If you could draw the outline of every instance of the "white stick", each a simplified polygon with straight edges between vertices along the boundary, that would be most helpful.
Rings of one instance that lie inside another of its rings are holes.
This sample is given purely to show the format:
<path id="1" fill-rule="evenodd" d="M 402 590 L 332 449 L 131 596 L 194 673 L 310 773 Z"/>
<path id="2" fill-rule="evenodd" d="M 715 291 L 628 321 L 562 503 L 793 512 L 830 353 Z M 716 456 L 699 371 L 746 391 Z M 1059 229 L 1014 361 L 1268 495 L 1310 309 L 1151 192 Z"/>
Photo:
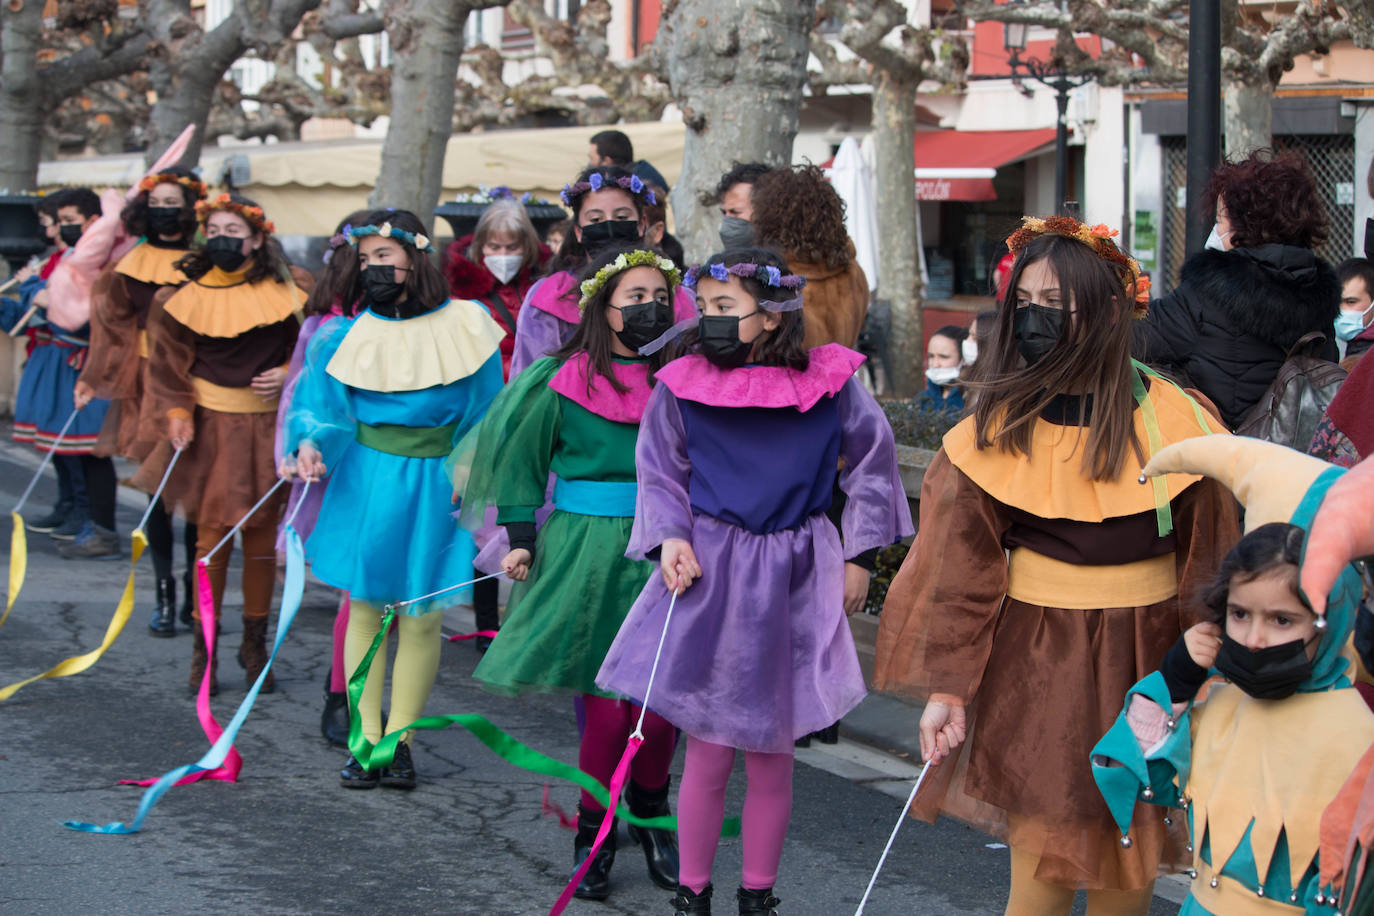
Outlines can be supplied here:
<path id="1" fill-rule="evenodd" d="M 407 600 L 387 604 L 383 609 L 398 609 L 416 603 L 487 580 L 496 578 L 506 575 L 504 571 L 493 574 L 487 575 L 441 589 L 431 593 Z"/>
<path id="2" fill-rule="evenodd" d="M 265 494 L 259 500 L 236 524 L 199 562 L 203 566 L 208 566 L 209 561 L 227 542 L 231 541 L 233 537 L 256 512 L 281 486 L 288 481 L 284 478 L 279 478 L 272 488 Z"/>
<path id="3" fill-rule="evenodd" d="M 643 740 L 642 725 L 649 706 L 649 699 L 671 618 L 680 590 L 674 590 L 671 596 L 670 602 L 656 651 L 638 720 L 631 737 Z"/>
<path id="4" fill-rule="evenodd" d="M 22 333 L 29 322 L 37 312 L 39 307 L 37 303 L 33 303 L 30 307 L 20 318 L 7 334 L 10 338 L 16 338 Z M 9 284 L 0 288 L 1 293 Z"/>
<path id="5" fill-rule="evenodd" d="M 908 811 L 914 800 L 933 762 L 927 760 L 906 802 L 889 838 L 865 892 L 855 912 L 855 916 L 861 916 L 881 870 L 902 824 L 907 818 Z"/>
<path id="6" fill-rule="evenodd" d="M 288 515 L 283 525 L 283 528 L 290 526 L 301 509 L 310 488 L 312 481 L 305 478 L 303 488 L 299 499 L 294 508 Z"/>
<path id="7" fill-rule="evenodd" d="M 179 458 L 184 449 L 176 448 L 174 453 L 144 513 L 134 530 L 142 531 L 154 508 L 158 503 L 162 493 Z"/>
<path id="8" fill-rule="evenodd" d="M 79 412 L 80 408 L 74 408 L 72 412 L 64 424 L 52 445 L 44 456 L 19 501 L 12 511 L 18 515 L 27 501 L 43 472 L 53 457 L 56 451 Z"/>

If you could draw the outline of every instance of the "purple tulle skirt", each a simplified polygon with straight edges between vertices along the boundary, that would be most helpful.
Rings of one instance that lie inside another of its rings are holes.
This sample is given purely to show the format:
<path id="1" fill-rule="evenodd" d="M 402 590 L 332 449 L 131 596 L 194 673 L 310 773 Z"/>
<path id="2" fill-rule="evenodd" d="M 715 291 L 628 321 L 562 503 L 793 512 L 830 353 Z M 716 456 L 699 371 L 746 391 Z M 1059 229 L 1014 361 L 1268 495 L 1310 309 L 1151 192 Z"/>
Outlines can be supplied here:
<path id="1" fill-rule="evenodd" d="M 797 529 L 760 536 L 707 516 L 696 516 L 691 540 L 704 575 L 677 599 L 648 706 L 690 735 L 716 744 L 769 753 L 791 752 L 795 739 L 837 722 L 864 698 L 866 690 L 843 606 L 844 559 L 837 531 L 825 517 L 817 514 Z M 649 581 L 623 624 L 595 680 L 602 689 L 642 702 L 671 598 L 660 574 Z"/>
<path id="2" fill-rule="evenodd" d="M 283 515 L 275 550 L 282 552 L 286 550 L 285 531 L 285 519 L 294 512 L 295 514 L 291 524 L 301 537 L 302 542 L 308 540 L 315 526 L 327 485 L 327 481 L 317 481 L 311 484 L 298 511 L 295 510 L 301 500 L 304 483 L 299 480 L 294 480 L 291 485 L 286 511 Z"/>

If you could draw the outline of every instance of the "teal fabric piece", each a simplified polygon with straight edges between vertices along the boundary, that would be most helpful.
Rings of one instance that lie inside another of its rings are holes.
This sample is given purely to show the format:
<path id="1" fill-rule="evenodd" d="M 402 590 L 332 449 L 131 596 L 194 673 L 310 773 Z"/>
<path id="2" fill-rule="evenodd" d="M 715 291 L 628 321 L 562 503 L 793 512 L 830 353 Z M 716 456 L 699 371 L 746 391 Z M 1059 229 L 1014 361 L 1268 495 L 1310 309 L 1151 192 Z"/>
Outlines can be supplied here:
<path id="1" fill-rule="evenodd" d="M 572 480 L 556 477 L 553 498 L 555 507 L 561 511 L 587 516 L 630 518 L 634 517 L 637 494 L 637 482 L 630 481 Z"/>
<path id="2" fill-rule="evenodd" d="M 1186 784 L 1191 756 L 1190 708 L 1177 717 L 1176 726 L 1162 745 L 1147 759 L 1125 717 L 1134 695 L 1140 695 L 1158 705 L 1167 715 L 1172 708 L 1167 686 L 1161 673 L 1154 672 L 1133 686 L 1127 695 L 1122 711 L 1111 728 L 1091 751 L 1090 757 L 1094 779 L 1123 836 L 1128 833 L 1137 800 L 1163 806 L 1177 805 L 1180 786 Z M 1148 786 L 1153 796 L 1147 800 L 1142 793 Z"/>
<path id="3" fill-rule="evenodd" d="M 1329 594 L 1326 615 L 1327 627 L 1323 633 L 1313 663 L 1311 676 L 1297 688 L 1302 692 L 1314 692 L 1335 687 L 1348 687 L 1351 683 L 1346 673 L 1350 663 L 1341 655 L 1354 625 L 1355 613 L 1362 596 L 1362 588 L 1359 576 L 1352 565 L 1346 565 Z M 1345 473 L 1345 469 L 1333 466 L 1318 477 L 1310 487 L 1289 522 L 1309 531 L 1316 512 L 1330 487 Z M 1304 541 L 1304 558 L 1307 545 Z"/>

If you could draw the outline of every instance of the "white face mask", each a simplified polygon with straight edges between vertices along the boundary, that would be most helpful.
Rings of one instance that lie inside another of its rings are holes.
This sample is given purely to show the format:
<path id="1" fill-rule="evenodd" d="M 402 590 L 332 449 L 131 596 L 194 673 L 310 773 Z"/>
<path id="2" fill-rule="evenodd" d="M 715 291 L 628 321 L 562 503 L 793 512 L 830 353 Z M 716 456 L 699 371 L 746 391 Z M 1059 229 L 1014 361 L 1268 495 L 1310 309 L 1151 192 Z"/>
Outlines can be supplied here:
<path id="1" fill-rule="evenodd" d="M 947 386 L 958 379 L 960 371 L 959 367 L 946 367 L 942 368 L 930 368 L 924 371 L 928 380 L 934 384 L 942 387 Z"/>
<path id="2" fill-rule="evenodd" d="M 1233 233 L 1229 232 L 1224 234 L 1220 233 L 1217 226 L 1214 224 L 1205 243 L 1205 248 L 1220 251 L 1226 251 L 1225 241 L 1226 237 Z"/>
<path id="3" fill-rule="evenodd" d="M 961 342 L 961 352 L 964 364 L 970 365 L 976 362 L 978 351 L 977 342 L 971 338 L 967 338 Z"/>
<path id="4" fill-rule="evenodd" d="M 487 269 L 503 284 L 509 283 L 518 273 L 523 261 L 523 255 L 488 255 L 483 258 L 483 262 Z"/>

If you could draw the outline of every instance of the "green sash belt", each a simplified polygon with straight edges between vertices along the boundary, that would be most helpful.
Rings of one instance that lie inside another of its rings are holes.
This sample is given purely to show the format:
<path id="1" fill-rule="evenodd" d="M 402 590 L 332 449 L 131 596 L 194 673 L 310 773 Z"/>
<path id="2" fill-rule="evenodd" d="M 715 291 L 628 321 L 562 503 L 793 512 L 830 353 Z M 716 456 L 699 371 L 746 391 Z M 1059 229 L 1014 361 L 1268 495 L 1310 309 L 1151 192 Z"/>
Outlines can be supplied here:
<path id="1" fill-rule="evenodd" d="M 362 445 L 375 450 L 404 457 L 421 458 L 447 457 L 453 449 L 453 440 L 458 428 L 458 423 L 435 427 L 412 427 L 389 424 L 378 424 L 374 425 L 357 422 L 356 440 Z"/>

